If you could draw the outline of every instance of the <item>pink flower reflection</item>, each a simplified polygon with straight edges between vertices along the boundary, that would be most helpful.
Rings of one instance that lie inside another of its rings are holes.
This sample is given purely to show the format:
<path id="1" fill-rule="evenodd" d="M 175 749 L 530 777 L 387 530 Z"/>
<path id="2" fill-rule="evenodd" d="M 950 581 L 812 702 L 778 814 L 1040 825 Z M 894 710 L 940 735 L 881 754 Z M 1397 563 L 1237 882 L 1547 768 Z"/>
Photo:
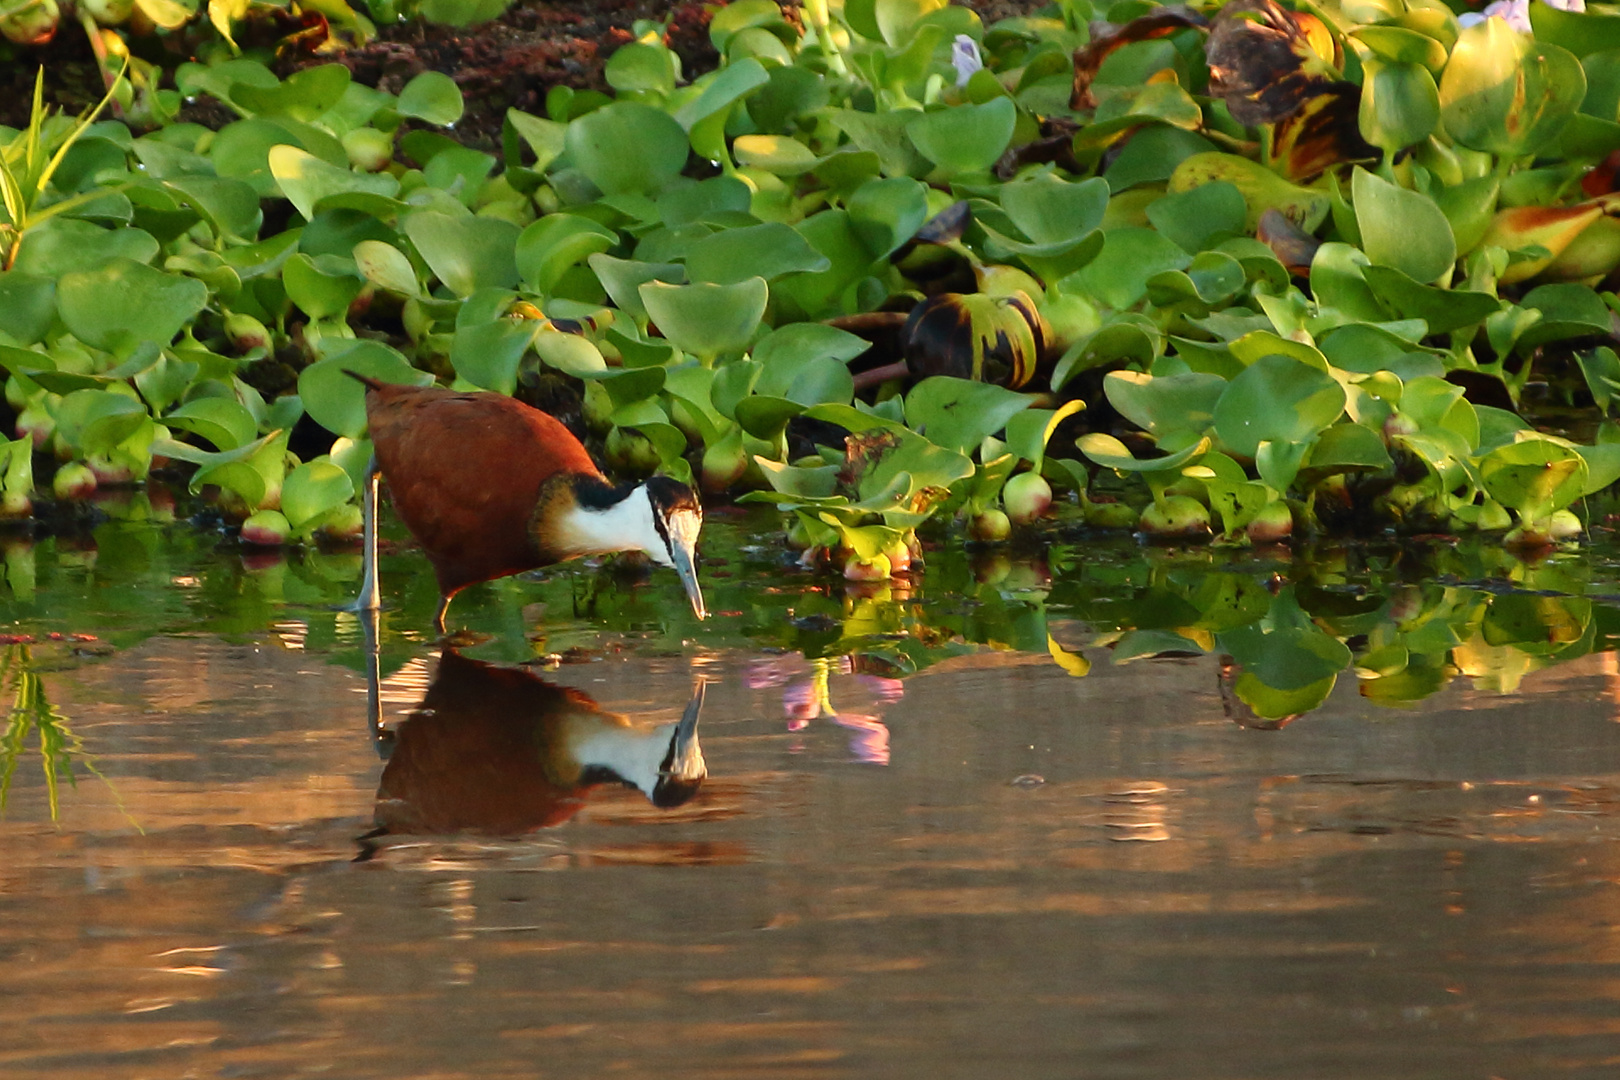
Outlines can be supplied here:
<path id="1" fill-rule="evenodd" d="M 856 761 L 886 765 L 890 762 L 889 731 L 880 719 L 881 708 L 902 698 L 905 692 L 901 680 L 866 674 L 855 674 L 850 657 L 820 658 L 806 662 L 800 655 L 753 660 L 745 677 L 745 683 L 752 689 L 783 687 L 782 698 L 788 731 L 804 731 L 815 718 L 826 717 L 850 732 L 850 754 Z M 834 674 L 850 675 L 875 698 L 877 709 L 871 712 L 839 712 L 830 700 L 830 676 Z"/>

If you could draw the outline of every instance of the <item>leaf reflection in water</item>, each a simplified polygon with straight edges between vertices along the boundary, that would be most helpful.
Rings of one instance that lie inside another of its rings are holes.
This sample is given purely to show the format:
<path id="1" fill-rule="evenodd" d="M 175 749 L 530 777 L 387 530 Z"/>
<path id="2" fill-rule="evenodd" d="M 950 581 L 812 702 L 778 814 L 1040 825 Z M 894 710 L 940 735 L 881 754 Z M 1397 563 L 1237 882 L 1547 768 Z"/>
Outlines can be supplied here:
<path id="1" fill-rule="evenodd" d="M 522 668 L 489 664 L 446 648 L 419 707 L 379 744 L 388 759 L 380 782 L 375 809 L 376 830 L 365 839 L 373 844 L 383 836 L 469 834 L 514 837 L 567 822 L 583 807 L 592 788 L 614 782 L 638 789 L 658 808 L 682 806 L 696 794 L 708 774 L 696 732 L 704 693 L 701 683 L 679 721 L 655 725 L 635 723 L 623 715 L 606 711 L 582 691 L 553 684 Z"/>

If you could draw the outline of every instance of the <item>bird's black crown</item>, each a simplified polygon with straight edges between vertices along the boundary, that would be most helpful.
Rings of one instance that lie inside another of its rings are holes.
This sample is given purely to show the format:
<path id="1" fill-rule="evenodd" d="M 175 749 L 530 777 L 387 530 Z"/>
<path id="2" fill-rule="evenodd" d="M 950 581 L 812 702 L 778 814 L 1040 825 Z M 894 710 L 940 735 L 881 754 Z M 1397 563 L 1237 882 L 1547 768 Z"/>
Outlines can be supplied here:
<path id="1" fill-rule="evenodd" d="M 701 507 L 697 495 L 690 486 L 666 476 L 658 475 L 648 479 L 645 483 L 650 503 L 665 517 L 678 510 L 682 510 L 701 513 Z"/>

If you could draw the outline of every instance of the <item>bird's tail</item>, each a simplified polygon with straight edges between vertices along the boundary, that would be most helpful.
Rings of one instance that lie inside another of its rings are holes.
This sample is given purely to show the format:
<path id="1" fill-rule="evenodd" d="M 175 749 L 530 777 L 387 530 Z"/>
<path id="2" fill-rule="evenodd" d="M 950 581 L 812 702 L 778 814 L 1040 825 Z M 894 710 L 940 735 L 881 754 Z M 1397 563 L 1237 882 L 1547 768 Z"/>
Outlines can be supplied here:
<path id="1" fill-rule="evenodd" d="M 342 369 L 343 373 L 365 385 L 368 390 L 379 391 L 383 389 L 389 384 L 354 371 L 349 369 Z"/>

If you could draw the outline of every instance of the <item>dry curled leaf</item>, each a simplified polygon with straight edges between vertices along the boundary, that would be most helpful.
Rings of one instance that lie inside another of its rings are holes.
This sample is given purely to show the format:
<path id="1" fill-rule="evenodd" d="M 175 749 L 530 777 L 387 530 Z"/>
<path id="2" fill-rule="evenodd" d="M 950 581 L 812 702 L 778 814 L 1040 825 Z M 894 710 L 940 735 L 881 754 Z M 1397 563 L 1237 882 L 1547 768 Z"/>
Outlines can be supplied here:
<path id="1" fill-rule="evenodd" d="M 1074 53 L 1075 73 L 1070 105 L 1072 110 L 1095 109 L 1097 102 L 1091 91 L 1091 86 L 1104 60 L 1117 49 L 1134 43 L 1166 37 L 1186 28 L 1207 30 L 1209 23 L 1205 17 L 1188 7 L 1176 6 L 1164 8 L 1120 26 L 1099 33 L 1094 30 L 1092 41 Z"/>

